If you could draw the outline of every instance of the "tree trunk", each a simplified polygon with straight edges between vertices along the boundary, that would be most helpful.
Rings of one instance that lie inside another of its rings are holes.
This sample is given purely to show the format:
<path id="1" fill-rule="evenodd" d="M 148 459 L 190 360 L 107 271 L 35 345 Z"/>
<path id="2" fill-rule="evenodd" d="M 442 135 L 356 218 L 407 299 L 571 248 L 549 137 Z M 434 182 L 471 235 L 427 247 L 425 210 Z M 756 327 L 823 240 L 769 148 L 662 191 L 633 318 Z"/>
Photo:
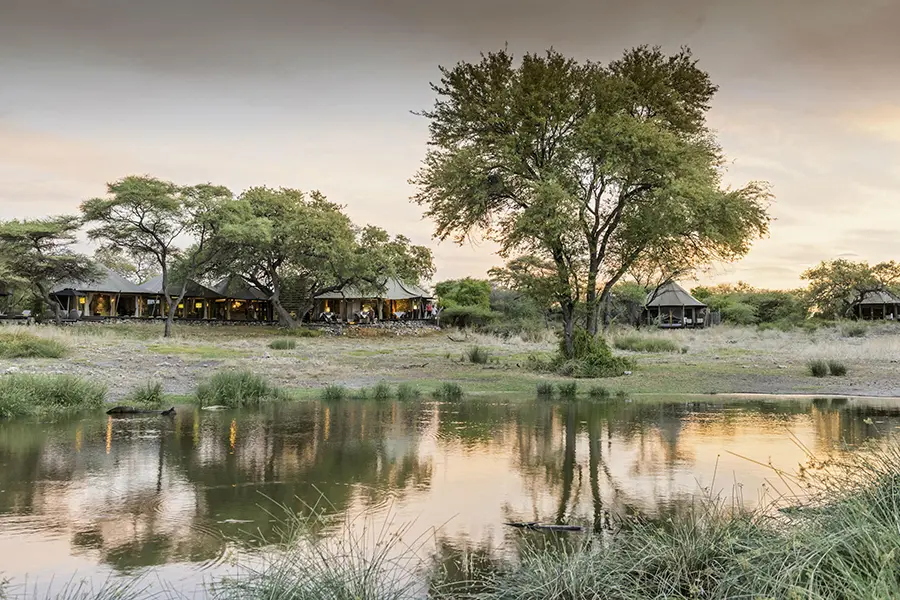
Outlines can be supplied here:
<path id="1" fill-rule="evenodd" d="M 587 330 L 592 336 L 596 336 L 599 330 L 598 321 L 599 308 L 597 290 L 597 282 L 599 270 L 599 265 L 592 259 L 589 268 L 586 284 L 586 292 Z"/>
<path id="2" fill-rule="evenodd" d="M 563 330 L 565 354 L 565 358 L 569 359 L 574 358 L 574 336 L 575 314 L 575 307 L 573 302 L 570 300 L 562 303 L 563 323 Z"/>
<path id="3" fill-rule="evenodd" d="M 59 303 L 53 300 L 50 294 L 50 290 L 42 285 L 37 285 L 37 290 L 44 302 L 46 302 L 49 309 L 53 310 L 55 323 L 57 325 L 61 325 L 60 307 Z M 36 317 L 40 317 L 40 315 L 36 315 Z"/>
<path id="4" fill-rule="evenodd" d="M 161 262 L 161 294 L 164 313 L 166 317 L 164 325 L 164 338 L 171 337 L 172 326 L 174 319 L 174 310 L 172 306 L 171 300 L 168 295 L 168 272 L 165 257 Z"/>
<path id="5" fill-rule="evenodd" d="M 288 310 L 282 305 L 280 298 L 280 290 L 277 286 L 270 298 L 271 303 L 275 309 L 278 316 L 278 321 L 289 328 L 295 328 L 299 326 L 299 322 L 291 316 Z"/>
<path id="6" fill-rule="evenodd" d="M 178 297 L 174 302 L 170 302 L 167 294 L 164 295 L 169 302 L 164 329 L 164 337 L 170 337 L 174 321 L 174 317 L 177 307 L 183 300 L 186 293 L 187 283 L 187 278 L 182 286 Z"/>

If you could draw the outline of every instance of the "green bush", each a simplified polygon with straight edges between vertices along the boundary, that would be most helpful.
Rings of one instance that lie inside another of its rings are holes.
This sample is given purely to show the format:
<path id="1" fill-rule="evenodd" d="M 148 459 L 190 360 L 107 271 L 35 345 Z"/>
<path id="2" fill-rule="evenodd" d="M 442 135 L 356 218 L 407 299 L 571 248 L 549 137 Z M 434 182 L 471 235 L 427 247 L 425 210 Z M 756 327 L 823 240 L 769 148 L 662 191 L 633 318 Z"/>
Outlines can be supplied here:
<path id="1" fill-rule="evenodd" d="M 756 309 L 751 305 L 741 302 L 730 301 L 723 304 L 719 309 L 721 312 L 723 322 L 739 325 L 751 325 L 757 323 L 758 319 Z"/>
<path id="2" fill-rule="evenodd" d="M 434 391 L 433 396 L 438 399 L 448 401 L 454 401 L 462 399 L 464 395 L 464 393 L 460 385 L 454 382 L 445 382 L 440 385 L 437 390 Z"/>
<path id="3" fill-rule="evenodd" d="M 602 337 L 591 336 L 588 332 L 582 329 L 577 329 L 574 333 L 573 344 L 574 350 L 570 357 L 566 351 L 565 340 L 560 340 L 559 348 L 555 363 L 557 370 L 561 374 L 578 378 L 592 378 L 613 377 L 621 375 L 626 371 L 633 368 L 633 362 L 626 358 L 614 356 L 606 342 Z"/>
<path id="4" fill-rule="evenodd" d="M 348 397 L 349 393 L 346 387 L 339 385 L 332 384 L 327 386 L 323 389 L 323 399 L 327 401 L 338 401 L 343 400 Z M 364 399 L 368 396 L 368 391 L 364 388 L 357 393 Z"/>
<path id="5" fill-rule="evenodd" d="M 297 344 L 296 340 L 292 339 L 276 339 L 269 343 L 269 348 L 275 350 L 291 350 L 295 349 Z"/>
<path id="6" fill-rule="evenodd" d="M 223 405 L 232 408 L 238 408 L 246 406 L 257 406 L 265 401 L 285 399 L 286 395 L 281 389 L 270 384 L 266 379 L 249 371 L 243 370 L 236 371 L 221 371 L 213 375 L 199 385 L 196 391 L 196 398 L 200 406 Z"/>
<path id="7" fill-rule="evenodd" d="M 569 383 L 562 383 L 558 385 L 558 389 L 560 398 L 571 400 L 577 397 L 577 382 L 571 382 Z"/>
<path id="8" fill-rule="evenodd" d="M 605 399 L 609 398 L 611 394 L 609 390 L 601 386 L 595 386 L 589 389 L 589 394 L 590 398 L 597 400 L 601 399 Z"/>
<path id="9" fill-rule="evenodd" d="M 817 359 L 808 362 L 807 366 L 810 374 L 815 377 L 824 377 L 828 375 L 829 371 L 829 365 L 825 360 Z"/>
<path id="10" fill-rule="evenodd" d="M 416 387 L 410 383 L 404 382 L 399 385 L 397 389 L 397 399 L 403 401 L 410 401 L 415 400 L 421 397 L 421 391 Z"/>
<path id="11" fill-rule="evenodd" d="M 10 374 L 0 376 L 0 418 L 9 418 L 48 414 L 58 414 L 103 407 L 106 396 L 106 386 L 70 375 L 28 374 Z"/>
<path id="12" fill-rule="evenodd" d="M 151 408 L 159 407 L 163 402 L 164 396 L 162 383 L 157 381 L 149 381 L 140 385 L 129 393 L 126 399 L 129 404 Z"/>
<path id="13" fill-rule="evenodd" d="M 325 334 L 322 330 L 305 327 L 297 327 L 295 328 L 290 328 L 280 329 L 279 333 L 284 336 L 302 338 L 311 338 L 320 337 Z"/>
<path id="14" fill-rule="evenodd" d="M 19 358 L 60 358 L 68 355 L 70 348 L 65 344 L 56 340 L 41 337 L 25 332 L 19 331 L 10 333 L 6 332 L 0 332 L 0 358 L 10 359 Z"/>
<path id="15" fill-rule="evenodd" d="M 865 324 L 857 322 L 844 325 L 841 329 L 841 333 L 843 337 L 852 338 L 864 337 L 867 333 L 867 328 Z"/>
<path id="16" fill-rule="evenodd" d="M 828 360 L 828 368 L 831 375 L 836 376 L 844 376 L 847 374 L 848 370 L 847 366 L 843 363 L 837 360 Z"/>
<path id="17" fill-rule="evenodd" d="M 389 399 L 393 396 L 393 392 L 391 386 L 387 382 L 383 381 L 379 381 L 375 386 L 372 391 L 372 397 L 376 400 L 385 400 Z"/>
<path id="18" fill-rule="evenodd" d="M 470 362 L 476 364 L 487 364 L 491 358 L 490 350 L 477 345 L 471 347 L 466 351 L 465 358 Z"/>
<path id="19" fill-rule="evenodd" d="M 549 382 L 542 382 L 537 384 L 536 394 L 538 398 L 545 399 L 549 399 L 553 397 L 555 389 L 553 384 Z"/>
<path id="20" fill-rule="evenodd" d="M 673 341 L 669 339 L 653 337 L 646 337 L 632 334 L 623 336 L 616 337 L 614 341 L 614 347 L 621 350 L 636 352 L 649 353 L 680 352 L 680 346 Z"/>
<path id="21" fill-rule="evenodd" d="M 477 306 L 457 306 L 447 308 L 442 311 L 440 317 L 442 327 L 447 325 L 462 328 L 474 326 L 484 326 L 498 316 L 488 308 Z"/>

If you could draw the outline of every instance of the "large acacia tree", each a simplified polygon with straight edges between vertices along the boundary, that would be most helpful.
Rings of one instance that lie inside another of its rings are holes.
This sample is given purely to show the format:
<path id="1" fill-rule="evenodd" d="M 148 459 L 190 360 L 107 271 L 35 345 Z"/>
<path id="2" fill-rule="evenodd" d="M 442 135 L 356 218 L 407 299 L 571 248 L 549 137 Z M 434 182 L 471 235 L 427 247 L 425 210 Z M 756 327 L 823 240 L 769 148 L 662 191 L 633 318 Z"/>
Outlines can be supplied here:
<path id="1" fill-rule="evenodd" d="M 722 153 L 704 120 L 716 88 L 685 49 L 668 57 L 657 48 L 640 47 L 607 65 L 576 61 L 551 50 L 542 55 L 526 54 L 518 65 L 506 50 L 482 55 L 481 61 L 441 69 L 441 83 L 431 85 L 438 97 L 433 108 L 422 113 L 430 122 L 430 145 L 423 166 L 411 182 L 418 188 L 413 198 L 436 223 L 436 237 L 461 243 L 471 236 L 483 236 L 499 243 L 502 257 L 529 255 L 553 264 L 555 281 L 552 286 L 563 312 L 566 346 L 570 350 L 578 305 L 585 302 L 586 328 L 596 334 L 600 300 L 636 261 L 652 253 L 662 256 L 676 248 L 678 260 L 695 261 L 742 256 L 752 240 L 768 231 L 767 188 L 755 182 L 737 190 L 722 188 Z"/>
<path id="2" fill-rule="evenodd" d="M 72 246 L 78 241 L 76 236 L 81 224 L 78 217 L 65 215 L 40 219 L 0 221 L 0 278 L 11 287 L 18 285 L 28 286 L 33 295 L 53 311 L 56 321 L 60 322 L 60 305 L 51 295 L 54 286 L 64 281 L 92 281 L 100 273 L 87 257 L 73 251 Z"/>
<path id="3" fill-rule="evenodd" d="M 432 255 L 428 248 L 413 245 L 403 236 L 390 237 L 384 230 L 371 226 L 360 228 L 355 226 L 339 205 L 329 201 L 319 192 L 305 193 L 299 190 L 256 187 L 247 190 L 236 199 L 221 206 L 219 212 L 220 229 L 212 248 L 222 274 L 236 274 L 268 295 L 282 323 L 295 327 L 312 308 L 315 297 L 352 285 L 376 295 L 383 290 L 388 278 L 397 277 L 412 284 L 433 274 Z M 301 296 L 301 305 L 294 315 L 284 304 L 284 293 L 291 287 Z"/>
<path id="4" fill-rule="evenodd" d="M 879 291 L 900 292 L 900 264 L 894 261 L 887 261 L 871 265 L 865 261 L 851 261 L 844 258 L 830 261 L 824 261 L 802 273 L 801 278 L 809 282 L 805 295 L 809 308 L 830 318 L 844 318 L 851 315 L 853 307 L 869 293 Z"/>

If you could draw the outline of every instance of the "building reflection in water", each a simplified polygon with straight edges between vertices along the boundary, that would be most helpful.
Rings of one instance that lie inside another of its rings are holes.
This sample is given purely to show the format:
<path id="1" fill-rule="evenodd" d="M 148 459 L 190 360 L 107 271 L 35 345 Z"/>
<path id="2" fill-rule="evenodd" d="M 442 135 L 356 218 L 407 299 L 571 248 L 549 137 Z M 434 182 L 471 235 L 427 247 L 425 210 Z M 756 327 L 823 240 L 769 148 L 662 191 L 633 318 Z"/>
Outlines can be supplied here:
<path id="1" fill-rule="evenodd" d="M 741 456 L 793 470 L 806 460 L 804 451 L 793 438 L 819 455 L 885 435 L 900 424 L 900 413 L 887 404 L 827 401 L 717 401 L 620 402 L 563 404 L 482 400 L 458 403 L 342 402 L 271 407 L 263 412 L 230 413 L 180 409 L 173 419 L 146 417 L 91 419 L 48 425 L 0 423 L 0 540 L 26 535 L 68 540 L 66 551 L 118 571 L 167 563 L 220 564 L 231 549 L 248 552 L 279 535 L 278 511 L 285 509 L 302 513 L 317 507 L 343 519 L 363 512 L 401 523 L 416 522 L 408 534 L 418 536 L 440 525 L 439 544 L 450 555 L 463 548 L 499 549 L 514 543 L 517 533 L 501 525 L 505 521 L 579 522 L 600 529 L 626 514 L 670 514 L 690 505 L 698 493 L 732 495 L 750 506 L 764 500 L 758 494 L 771 473 Z M 32 557 L 36 571 L 43 557 Z M 18 564 L 32 559 L 24 554 Z"/>

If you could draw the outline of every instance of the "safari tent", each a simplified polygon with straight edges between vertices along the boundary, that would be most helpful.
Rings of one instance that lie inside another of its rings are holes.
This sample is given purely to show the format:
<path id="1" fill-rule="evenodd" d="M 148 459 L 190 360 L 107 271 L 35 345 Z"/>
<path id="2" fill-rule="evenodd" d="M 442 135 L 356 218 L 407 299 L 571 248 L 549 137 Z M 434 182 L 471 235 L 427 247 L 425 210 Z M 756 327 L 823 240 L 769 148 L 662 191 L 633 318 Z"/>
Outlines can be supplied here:
<path id="1" fill-rule="evenodd" d="M 329 320 L 333 318 L 348 322 L 365 319 L 382 320 L 404 320 L 430 318 L 429 310 L 433 305 L 433 296 L 421 287 L 394 279 L 388 279 L 382 292 L 366 292 L 354 286 L 348 286 L 338 291 L 322 294 L 316 297 L 312 320 Z"/>
<path id="2" fill-rule="evenodd" d="M 865 320 L 895 320 L 900 318 L 900 297 L 887 290 L 875 290 L 864 293 L 859 301 L 856 302 L 853 307 L 853 313 L 858 319 Z"/>
<path id="3" fill-rule="evenodd" d="M 700 328 L 705 327 L 708 313 L 707 305 L 698 300 L 675 282 L 670 281 L 663 284 L 648 295 L 646 303 L 646 317 L 648 325 L 656 324 L 662 328 Z"/>

